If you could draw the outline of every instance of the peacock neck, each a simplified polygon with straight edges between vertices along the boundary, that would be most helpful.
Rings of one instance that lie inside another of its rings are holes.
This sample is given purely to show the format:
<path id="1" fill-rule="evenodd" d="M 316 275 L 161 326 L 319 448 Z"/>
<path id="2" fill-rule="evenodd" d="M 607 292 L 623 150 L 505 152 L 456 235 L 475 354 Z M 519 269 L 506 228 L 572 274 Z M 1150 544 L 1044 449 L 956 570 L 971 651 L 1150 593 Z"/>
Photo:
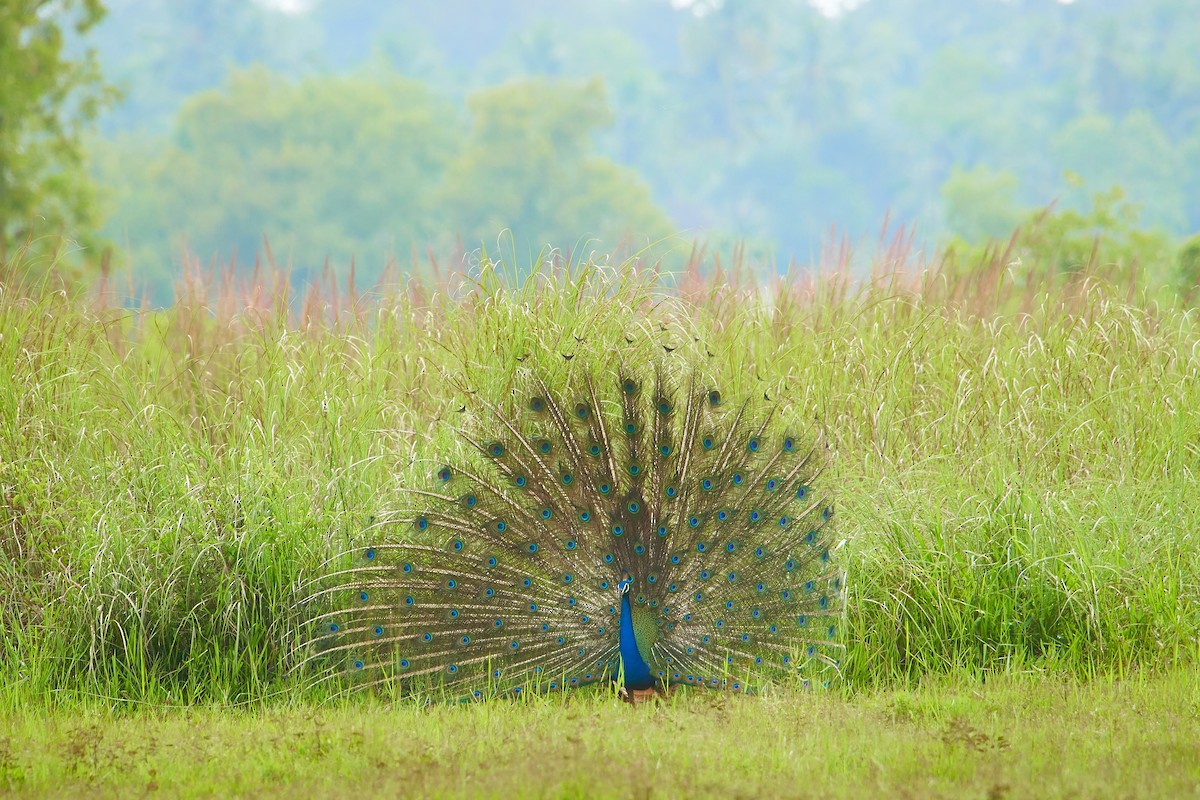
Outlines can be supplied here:
<path id="1" fill-rule="evenodd" d="M 621 611 L 619 641 L 619 646 L 623 669 L 625 687 L 629 689 L 648 689 L 654 685 L 653 673 L 638 648 L 633 621 L 633 613 L 628 593 L 624 593 L 621 599 Z"/>

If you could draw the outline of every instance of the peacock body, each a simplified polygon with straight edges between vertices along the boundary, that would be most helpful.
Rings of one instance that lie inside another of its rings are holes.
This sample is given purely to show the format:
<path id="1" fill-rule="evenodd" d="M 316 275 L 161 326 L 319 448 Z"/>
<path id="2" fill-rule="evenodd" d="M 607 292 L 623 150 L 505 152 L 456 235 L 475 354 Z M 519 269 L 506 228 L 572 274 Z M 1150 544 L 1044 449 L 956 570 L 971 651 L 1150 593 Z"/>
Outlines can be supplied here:
<path id="1" fill-rule="evenodd" d="M 573 392 L 556 393 L 536 377 L 511 409 L 489 408 L 490 436 L 464 436 L 474 457 L 436 467 L 432 490 L 414 490 L 418 512 L 403 517 L 403 538 L 342 554 L 307 601 L 316 610 L 300 664 L 323 663 L 322 676 L 346 675 L 355 686 L 393 684 L 406 694 L 438 688 L 477 698 L 614 680 L 633 690 L 690 684 L 744 691 L 772 679 L 825 680 L 837 667 L 845 575 L 835 562 L 831 503 L 814 488 L 823 466 L 823 448 L 777 426 L 770 409 L 728 404 L 694 375 L 674 378 L 661 365 L 645 379 L 622 370 L 608 386 L 588 378 Z"/>

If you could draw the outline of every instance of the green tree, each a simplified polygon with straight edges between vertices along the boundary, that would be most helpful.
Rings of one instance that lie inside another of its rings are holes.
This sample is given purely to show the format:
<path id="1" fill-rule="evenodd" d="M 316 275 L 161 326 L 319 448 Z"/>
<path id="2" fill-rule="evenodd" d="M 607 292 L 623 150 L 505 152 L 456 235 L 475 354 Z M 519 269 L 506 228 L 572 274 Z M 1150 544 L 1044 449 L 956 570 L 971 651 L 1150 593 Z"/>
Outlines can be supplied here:
<path id="1" fill-rule="evenodd" d="M 236 253 L 241 260 L 252 260 L 267 236 L 276 255 L 301 269 L 319 266 L 327 256 L 343 263 L 354 257 L 378 267 L 386 255 L 437 242 L 449 235 L 432 209 L 433 193 L 448 161 L 458 150 L 462 124 L 449 103 L 434 97 L 422 84 L 390 75 L 369 78 L 325 77 L 290 82 L 258 68 L 234 74 L 227 89 L 197 94 L 181 109 L 170 144 L 146 164 L 146 142 L 131 138 L 120 157 L 109 159 L 106 174 L 115 183 L 127 175 L 109 231 L 115 238 L 143 244 L 133 255 L 139 271 L 169 281 L 168 264 L 184 245 L 205 258 Z"/>
<path id="2" fill-rule="evenodd" d="M 971 243 L 980 243 L 990 239 L 1000 239 L 1009 237 L 1025 217 L 1025 212 L 1015 203 L 1020 181 L 1016 175 L 1007 171 L 997 171 L 981 166 L 968 170 L 955 167 L 941 189 L 945 220 L 949 232 Z"/>
<path id="3" fill-rule="evenodd" d="M 83 35 L 105 14 L 100 0 L 0 0 L 0 261 L 6 261 L 15 250 L 31 241 L 36 249 L 56 249 L 58 240 L 64 235 L 87 243 L 98 219 L 93 186 L 85 170 L 81 135 L 113 93 L 101 80 L 94 55 L 90 51 L 72 59 L 66 52 L 65 26 Z"/>
<path id="4" fill-rule="evenodd" d="M 441 200 L 449 217 L 467 240 L 489 242 L 507 228 L 522 242 L 570 245 L 582 237 L 596 237 L 601 248 L 610 248 L 627 239 L 641 245 L 669 236 L 674 230 L 666 215 L 653 203 L 648 189 L 636 173 L 594 153 L 593 132 L 613 122 L 603 84 L 598 79 L 584 84 L 535 80 L 511 83 L 474 93 L 467 101 L 474 128 L 462 153 L 450 166 Z"/>

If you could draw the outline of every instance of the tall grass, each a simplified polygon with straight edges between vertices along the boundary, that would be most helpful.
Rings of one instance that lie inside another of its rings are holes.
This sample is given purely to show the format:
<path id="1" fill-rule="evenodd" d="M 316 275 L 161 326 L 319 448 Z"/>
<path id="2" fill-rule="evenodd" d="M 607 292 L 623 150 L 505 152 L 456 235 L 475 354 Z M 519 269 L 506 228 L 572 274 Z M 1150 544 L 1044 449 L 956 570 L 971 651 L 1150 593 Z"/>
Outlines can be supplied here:
<path id="1" fill-rule="evenodd" d="M 429 458 L 457 445 L 455 428 L 472 420 L 480 398 L 500 398 L 523 368 L 549 372 L 610 368 L 616 357 L 664 356 L 701 365 L 734 394 L 768 397 L 783 413 L 824 428 L 834 446 L 833 483 L 851 578 L 844 673 L 850 686 L 885 685 L 938 673 L 1043 670 L 1081 675 L 1157 666 L 1195 657 L 1200 629 L 1200 328 L 1194 315 L 1094 273 L 1055 275 L 1018 271 L 997 257 L 964 275 L 915 265 L 906 240 L 880 252 L 869 278 L 853 278 L 848 251 L 829 253 L 825 271 L 768 280 L 694 260 L 681 274 L 665 275 L 633 263 L 615 268 L 548 258 L 520 280 L 511 265 L 484 260 L 467 274 L 447 272 L 369 293 L 327 282 L 294 297 L 287 280 L 273 274 L 240 281 L 230 272 L 188 277 L 170 309 L 133 309 L 114 302 L 110 285 L 81 294 L 0 283 L 0 704 L 90 694 L 144 701 L 239 702 L 298 692 L 283 668 L 298 586 L 329 554 L 372 536 L 371 520 L 401 505 L 400 487 L 427 479 Z"/>

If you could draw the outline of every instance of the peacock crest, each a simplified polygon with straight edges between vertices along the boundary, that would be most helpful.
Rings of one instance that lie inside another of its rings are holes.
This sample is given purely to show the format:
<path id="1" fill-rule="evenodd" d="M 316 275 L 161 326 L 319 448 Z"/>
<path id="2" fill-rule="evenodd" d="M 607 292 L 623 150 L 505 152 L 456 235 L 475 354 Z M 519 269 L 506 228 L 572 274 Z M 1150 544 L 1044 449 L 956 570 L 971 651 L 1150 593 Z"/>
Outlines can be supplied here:
<path id="1" fill-rule="evenodd" d="M 576 390 L 557 393 L 535 376 L 511 409 L 489 408 L 489 435 L 462 434 L 476 457 L 435 467 L 429 488 L 412 491 L 418 511 L 404 517 L 394 538 L 335 558 L 306 603 L 315 610 L 300 664 L 322 664 L 321 680 L 342 674 L 357 686 L 393 684 L 404 693 L 442 689 L 477 698 L 617 680 L 632 690 L 688 684 L 744 691 L 771 680 L 825 681 L 837 668 L 845 577 L 835 562 L 831 502 L 815 488 L 824 463 L 824 447 L 776 424 L 771 408 L 726 403 L 695 374 L 673 378 L 661 365 L 644 375 L 626 369 L 604 383 L 588 377 Z"/>

